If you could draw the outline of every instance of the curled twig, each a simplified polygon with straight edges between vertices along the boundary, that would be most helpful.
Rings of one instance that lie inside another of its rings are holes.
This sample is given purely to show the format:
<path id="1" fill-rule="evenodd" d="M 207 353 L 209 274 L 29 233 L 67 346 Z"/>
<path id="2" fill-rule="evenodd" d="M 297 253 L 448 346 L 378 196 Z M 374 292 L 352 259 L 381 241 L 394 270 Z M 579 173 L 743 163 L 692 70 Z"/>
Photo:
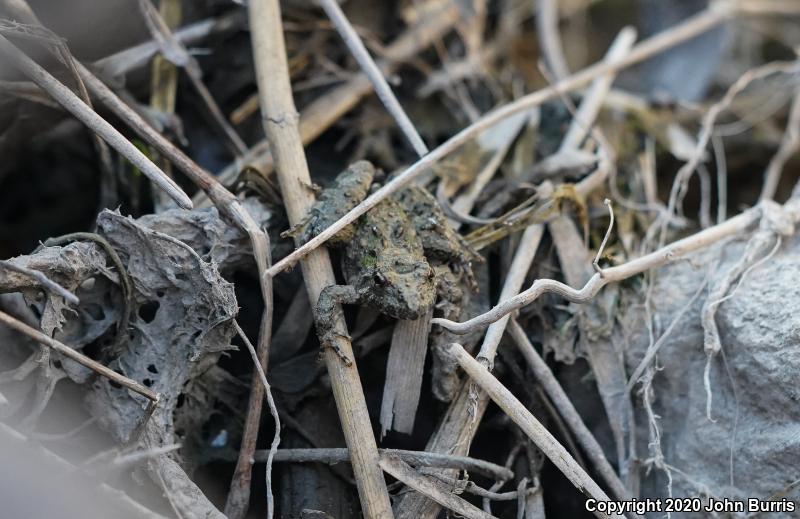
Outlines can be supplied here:
<path id="1" fill-rule="evenodd" d="M 670 262 L 686 254 L 708 246 L 724 238 L 741 232 L 747 229 L 759 219 L 761 212 L 760 208 L 756 207 L 713 227 L 708 228 L 693 235 L 675 242 L 651 253 L 621 265 L 605 269 L 600 273 L 596 273 L 581 289 L 575 289 L 565 284 L 551 279 L 536 280 L 530 288 L 514 297 L 503 301 L 487 312 L 462 323 L 440 318 L 433 318 L 432 323 L 446 328 L 456 334 L 465 334 L 482 328 L 498 320 L 508 314 L 533 302 L 545 293 L 551 292 L 559 295 L 571 302 L 582 304 L 587 303 L 608 283 L 620 281 Z"/>
<path id="2" fill-rule="evenodd" d="M 117 271 L 123 296 L 123 310 L 117 325 L 117 336 L 115 340 L 118 345 L 123 340 L 129 326 L 133 302 L 133 284 L 121 259 L 109 242 L 104 238 L 96 233 L 84 232 L 77 232 L 57 237 L 49 238 L 42 244 L 47 247 L 62 246 L 75 241 L 90 241 L 95 243 L 101 247 L 109 257 Z"/>

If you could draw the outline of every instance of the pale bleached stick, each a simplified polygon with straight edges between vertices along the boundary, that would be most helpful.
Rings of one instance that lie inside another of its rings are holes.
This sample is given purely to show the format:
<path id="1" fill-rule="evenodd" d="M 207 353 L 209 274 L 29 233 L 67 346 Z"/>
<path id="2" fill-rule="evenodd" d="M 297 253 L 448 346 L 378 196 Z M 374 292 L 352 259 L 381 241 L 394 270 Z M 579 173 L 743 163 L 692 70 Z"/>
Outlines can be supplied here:
<path id="1" fill-rule="evenodd" d="M 706 247 L 727 237 L 744 232 L 760 219 L 761 213 L 760 207 L 754 207 L 722 223 L 675 242 L 649 254 L 617 266 L 605 269 L 597 273 L 580 289 L 576 289 L 557 281 L 550 279 L 537 279 L 529 289 L 499 304 L 487 312 L 465 322 L 459 323 L 439 318 L 433 319 L 433 323 L 446 328 L 455 334 L 465 334 L 489 325 L 516 310 L 529 304 L 545 293 L 551 292 L 563 297 L 568 301 L 581 304 L 589 301 L 607 284 L 624 280 L 654 268 L 662 266 L 684 256 L 689 253 Z"/>
<path id="2" fill-rule="evenodd" d="M 539 0 L 536 12 L 536 31 L 541 51 L 547 66 L 556 79 L 560 80 L 569 75 L 569 69 L 565 57 L 559 31 L 559 21 L 558 4 L 557 0 Z"/>
<path id="3" fill-rule="evenodd" d="M 274 499 L 272 489 L 272 464 L 280 442 L 280 436 L 281 424 L 279 415 L 263 366 L 266 362 L 265 352 L 257 352 L 238 323 L 234 321 L 235 328 L 248 350 L 254 363 L 255 370 L 261 383 L 261 387 L 254 380 L 253 385 L 254 389 L 260 387 L 259 391 L 253 390 L 251 394 L 251 399 L 259 399 L 257 405 L 250 404 L 248 408 L 257 410 L 253 415 L 253 420 L 260 421 L 261 401 L 265 394 L 274 423 L 275 430 L 270 448 L 267 452 L 266 461 L 267 507 L 267 518 L 271 519 L 274 515 Z M 248 471 L 248 475 L 245 479 L 243 487 L 248 493 L 247 499 L 242 507 L 240 502 L 234 504 L 237 514 L 242 517 L 246 514 L 250 488 L 250 476 Z M 231 502 L 230 497 L 226 505 L 226 514 L 230 519 L 231 515 L 227 509 Z M 245 461 L 250 465 L 254 460 L 249 459 Z M 240 456 L 237 466 L 241 464 L 242 460 Z M 267 323 L 271 325 L 271 319 L 268 319 Z M 258 428 L 253 432 L 257 436 Z M 252 418 L 248 412 L 248 419 Z M 254 450 L 249 454 L 254 455 Z M 256 439 L 252 439 L 253 445 Z M 267 341 L 267 349 L 269 344 Z"/>
<path id="4" fill-rule="evenodd" d="M 722 9 L 713 9 L 704 11 L 667 30 L 639 43 L 624 59 L 611 63 L 601 62 L 588 67 L 546 88 L 527 95 L 513 102 L 490 112 L 474 123 L 461 131 L 440 146 L 429 153 L 374 193 L 336 222 L 274 265 L 269 272 L 272 277 L 292 266 L 300 259 L 332 237 L 363 214 L 392 194 L 407 185 L 430 168 L 441 159 L 482 132 L 508 117 L 584 86 L 596 78 L 606 74 L 616 72 L 666 50 L 711 29 L 727 19 L 730 13 Z"/>
<path id="5" fill-rule="evenodd" d="M 417 153 L 421 157 L 428 153 L 428 148 L 397 99 L 380 69 L 371 56 L 358 35 L 344 14 L 336 0 L 317 0 L 342 38 L 353 56 L 373 85 L 376 94 L 398 125 L 401 131 Z"/>
<path id="6" fill-rule="evenodd" d="M 311 180 L 298 128 L 298 116 L 292 95 L 280 9 L 278 0 L 250 0 L 249 15 L 257 82 L 259 90 L 263 125 L 273 153 L 286 211 L 291 225 L 296 225 L 303 219 L 314 202 L 314 195 L 308 188 Z M 351 461 L 365 519 L 385 519 L 393 517 L 388 491 L 379 464 L 379 456 L 358 371 L 354 361 L 344 362 L 342 358 L 355 359 L 341 307 L 336 304 L 332 318 L 335 346 L 324 348 L 323 352 L 346 443 L 351 452 Z M 317 249 L 302 262 L 304 279 L 312 307 L 316 306 L 320 293 L 325 287 L 337 284 L 327 249 Z"/>
<path id="7" fill-rule="evenodd" d="M 394 455 L 398 456 L 405 462 L 413 466 L 449 468 L 460 469 L 498 479 L 509 480 L 513 478 L 513 473 L 510 469 L 482 460 L 470 457 L 428 452 L 396 449 L 379 449 L 381 456 Z M 347 448 L 301 448 L 299 449 L 281 449 L 277 450 L 273 459 L 276 462 L 306 463 L 311 462 L 326 463 L 331 465 L 343 462 L 349 462 L 350 456 Z M 266 460 L 268 450 L 257 450 L 254 454 L 255 462 L 262 462 Z"/>
<path id="8" fill-rule="evenodd" d="M 774 198 L 785 164 L 800 148 L 800 90 L 797 90 L 791 104 L 789 119 L 786 125 L 786 129 L 778 150 L 770 161 L 766 171 L 760 199 L 767 200 Z"/>
<path id="9" fill-rule="evenodd" d="M 119 132 L 87 105 L 74 93 L 19 49 L 4 36 L 0 35 L 0 52 L 8 56 L 16 67 L 41 88 L 50 95 L 69 112 L 104 140 L 112 147 L 127 159 L 155 184 L 163 190 L 181 207 L 185 209 L 192 209 L 192 201 L 175 182 L 171 179 Z"/>
<path id="10" fill-rule="evenodd" d="M 35 280 L 45 289 L 53 294 L 61 296 L 68 302 L 76 305 L 80 302 L 77 296 L 62 286 L 46 277 L 42 272 L 17 265 L 10 261 L 0 260 L 0 268 L 4 268 L 22 274 Z"/>
<path id="11" fill-rule="evenodd" d="M 37 342 L 54 350 L 68 358 L 88 368 L 96 373 L 141 395 L 153 402 L 158 402 L 159 398 L 157 394 L 135 381 L 118 373 L 60 342 L 33 328 L 0 310 L 0 322 L 25 335 Z"/>
<path id="12" fill-rule="evenodd" d="M 446 346 L 445 352 L 452 357 L 467 374 L 522 430 L 579 491 L 598 501 L 609 501 L 610 499 L 597 484 L 580 466 L 568 452 L 506 387 L 501 384 L 483 365 L 471 356 L 457 342 Z M 621 514 L 610 515 L 600 512 L 595 512 L 596 516 L 604 519 L 609 517 L 624 518 Z"/>
<path id="13" fill-rule="evenodd" d="M 602 449 L 561 386 L 555 376 L 542 358 L 538 354 L 520 325 L 513 318 L 509 325 L 508 332 L 512 338 L 533 372 L 537 380 L 572 431 L 575 437 L 597 472 L 602 478 L 616 497 L 623 500 L 631 500 L 632 496 L 620 479 L 607 459 Z"/>
<path id="14" fill-rule="evenodd" d="M 570 126 L 559 147 L 559 153 L 574 149 L 578 149 L 584 139 L 589 133 L 612 85 L 617 75 L 609 73 L 595 80 L 589 90 L 583 98 Z M 636 39 L 637 33 L 633 27 L 625 27 L 617 35 L 606 55 L 605 60 L 610 63 L 620 59 L 629 53 Z"/>
<path id="15" fill-rule="evenodd" d="M 437 480 L 424 476 L 403 461 L 399 456 L 393 455 L 381 456 L 380 465 L 382 469 L 409 487 L 437 502 L 444 507 L 468 519 L 498 519 L 482 510 L 452 493 L 451 487 Z"/>

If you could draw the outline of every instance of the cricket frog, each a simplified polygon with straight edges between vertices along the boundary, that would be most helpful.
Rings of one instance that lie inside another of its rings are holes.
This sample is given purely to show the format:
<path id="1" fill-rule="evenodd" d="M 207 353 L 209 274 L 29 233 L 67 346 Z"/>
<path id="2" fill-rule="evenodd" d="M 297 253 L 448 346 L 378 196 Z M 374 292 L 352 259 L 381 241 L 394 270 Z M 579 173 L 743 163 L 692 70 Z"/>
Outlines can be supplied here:
<path id="1" fill-rule="evenodd" d="M 333 314 L 337 303 L 369 306 L 388 316 L 399 319 L 417 319 L 426 313 L 435 303 L 444 265 L 450 262 L 468 266 L 475 253 L 468 248 L 449 224 L 434 198 L 425 189 L 414 186 L 384 200 L 328 241 L 330 247 L 344 247 L 343 272 L 347 284 L 327 286 L 321 293 L 316 307 L 317 321 L 324 343 L 332 344 L 330 333 L 334 320 Z M 333 223 L 364 199 L 370 190 L 376 171 L 373 165 L 366 161 L 358 161 L 340 174 L 332 186 L 323 191 L 303 222 L 288 234 L 299 234 L 301 242 L 306 242 Z"/>

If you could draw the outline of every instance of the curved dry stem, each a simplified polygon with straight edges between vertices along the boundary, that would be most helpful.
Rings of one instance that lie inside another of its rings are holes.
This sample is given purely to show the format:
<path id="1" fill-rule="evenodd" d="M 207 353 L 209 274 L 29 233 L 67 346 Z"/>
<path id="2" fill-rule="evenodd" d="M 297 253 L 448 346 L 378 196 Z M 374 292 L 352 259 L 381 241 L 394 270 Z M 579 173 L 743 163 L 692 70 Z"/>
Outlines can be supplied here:
<path id="1" fill-rule="evenodd" d="M 552 279 L 537 279 L 530 288 L 514 297 L 504 301 L 485 313 L 462 323 L 440 318 L 433 319 L 432 323 L 443 327 L 457 334 L 466 334 L 480 329 L 531 303 L 546 293 L 556 293 L 571 302 L 582 304 L 587 303 L 608 283 L 621 281 L 654 268 L 660 267 L 681 257 L 688 253 L 701 249 L 724 238 L 744 231 L 760 219 L 761 212 L 760 205 L 722 223 L 675 242 L 651 253 L 618 266 L 604 269 L 597 273 L 579 290 Z"/>

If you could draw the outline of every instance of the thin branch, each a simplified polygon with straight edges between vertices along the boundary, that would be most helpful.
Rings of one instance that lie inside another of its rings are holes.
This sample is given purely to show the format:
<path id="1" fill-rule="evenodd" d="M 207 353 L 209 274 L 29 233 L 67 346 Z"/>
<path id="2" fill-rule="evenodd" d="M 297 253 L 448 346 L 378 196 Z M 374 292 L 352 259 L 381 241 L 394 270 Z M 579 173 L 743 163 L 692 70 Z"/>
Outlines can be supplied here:
<path id="1" fill-rule="evenodd" d="M 610 63 L 602 62 L 595 64 L 548 87 L 525 96 L 513 102 L 490 112 L 474 123 L 461 131 L 401 173 L 374 193 L 336 222 L 277 263 L 270 269 L 269 274 L 274 276 L 290 267 L 310 252 L 324 243 L 384 199 L 407 185 L 433 166 L 438 161 L 476 136 L 504 119 L 522 111 L 542 104 L 563 94 L 584 86 L 600 76 L 621 70 L 675 46 L 715 27 L 728 18 L 729 12 L 719 9 L 704 11 L 663 32 L 643 41 L 634 47 L 626 57 L 618 61 Z"/>
<path id="2" fill-rule="evenodd" d="M 536 20 L 536 27 L 539 44 L 543 56 L 548 67 L 557 80 L 561 80 L 569 75 L 569 69 L 565 57 L 559 31 L 559 21 L 558 4 L 557 0 L 538 0 L 538 4 Z"/>
<path id="3" fill-rule="evenodd" d="M 268 352 L 268 342 L 259 344 L 259 351 L 257 352 L 238 323 L 234 320 L 234 325 L 252 357 L 257 374 L 262 385 L 260 391 L 256 390 L 258 383 L 254 381 L 251 395 L 251 405 L 249 406 L 246 427 L 246 433 L 251 420 L 256 420 L 255 437 L 248 441 L 247 448 L 243 437 L 242 447 L 237 465 L 237 473 L 243 460 L 242 453 L 247 455 L 244 461 L 248 466 L 246 481 L 242 479 L 237 480 L 236 473 L 232 482 L 231 489 L 225 509 L 226 517 L 242 517 L 246 514 L 249 501 L 250 481 L 250 468 L 254 460 L 253 456 L 258 430 L 258 420 L 260 419 L 261 401 L 266 393 L 269 408 L 275 423 L 275 431 L 271 445 L 267 455 L 266 464 L 267 508 L 267 518 L 271 519 L 274 515 L 274 499 L 272 489 L 272 464 L 280 442 L 280 419 L 265 372 L 266 356 Z M 241 496 L 232 500 L 230 496 L 234 493 L 234 486 L 237 482 L 241 484 L 247 495 L 243 505 L 240 500 Z M 258 399 L 257 406 L 252 403 L 256 395 Z M 267 344 L 266 351 L 262 351 L 262 344 Z M 252 411 L 257 407 L 257 412 Z"/>
<path id="4" fill-rule="evenodd" d="M 800 89 L 798 89 L 792 101 L 789 118 L 786 125 L 786 129 L 778 150 L 772 158 L 766 170 L 760 200 L 773 199 L 776 193 L 781 176 L 786 163 L 800 148 Z"/>
<path id="5" fill-rule="evenodd" d="M 500 383 L 483 365 L 465 351 L 462 346 L 456 343 L 452 343 L 446 347 L 446 353 L 454 359 L 468 375 L 523 431 L 580 492 L 598 501 L 609 501 L 609 498 L 591 477 L 587 474 L 567 451 L 507 388 Z M 614 517 L 625 518 L 618 514 L 610 515 L 600 512 L 595 512 L 596 516 L 603 518 Z"/>
<path id="6" fill-rule="evenodd" d="M 497 519 L 492 515 L 487 513 L 452 493 L 449 486 L 437 480 L 421 475 L 399 457 L 391 454 L 380 458 L 380 465 L 382 469 L 403 483 L 463 517 L 470 519 Z"/>
<path id="7" fill-rule="evenodd" d="M 384 105 L 416 152 L 421 157 L 428 153 L 428 149 L 415 127 L 400 104 L 378 66 L 372 58 L 360 38 L 339 6 L 336 0 L 318 0 L 319 4 L 323 8 L 355 59 L 372 83 L 378 97 Z"/>
<path id="8" fill-rule="evenodd" d="M 175 38 L 165 21 L 149 0 L 139 0 L 138 4 L 147 26 L 156 41 L 161 44 L 161 51 L 164 57 L 185 70 L 193 86 L 205 104 L 213 120 L 219 127 L 222 133 L 226 137 L 234 152 L 240 155 L 246 153 L 247 147 L 237 133 L 230 125 L 202 79 L 202 71 L 196 59 L 189 53 L 181 42 Z"/>
<path id="9" fill-rule="evenodd" d="M 761 213 L 760 207 L 755 207 L 722 223 L 675 242 L 651 253 L 618 266 L 605 269 L 594 275 L 581 289 L 575 289 L 563 283 L 549 279 L 536 280 L 529 289 L 512 298 L 502 302 L 487 312 L 462 323 L 458 323 L 440 318 L 432 319 L 433 324 L 441 326 L 459 335 L 480 329 L 498 320 L 504 316 L 529 304 L 545 293 L 554 293 L 563 297 L 568 301 L 581 304 L 588 302 L 606 285 L 612 282 L 618 282 L 644 272 L 664 265 L 684 256 L 689 253 L 711 245 L 725 238 L 745 231 L 760 219 Z"/>
<path id="10" fill-rule="evenodd" d="M 523 330 L 516 320 L 512 320 L 509 325 L 509 333 L 521 353 L 527 362 L 537 380 L 572 431 L 575 437 L 597 472 L 603 479 L 615 496 L 622 500 L 629 500 L 633 497 L 618 476 L 607 459 L 603 450 L 587 426 L 552 372 L 545 362 L 538 354 Z"/>
<path id="11" fill-rule="evenodd" d="M 280 7 L 277 0 L 250 0 L 249 14 L 257 81 L 264 128 L 276 161 L 276 168 L 290 225 L 296 225 L 304 218 L 314 201 L 313 193 L 308 190 L 311 180 L 298 128 L 298 116 L 292 96 L 282 24 Z M 342 357 L 353 359 L 354 355 L 341 308 L 336 304 L 332 321 L 337 348 L 325 348 L 323 352 L 347 445 L 350 450 L 352 463 L 364 515 L 368 519 L 389 518 L 393 516 L 388 492 L 383 475 L 378 464 L 379 456 L 358 371 L 354 362 L 343 362 Z M 304 279 L 312 307 L 316 305 L 322 288 L 336 283 L 329 255 L 325 249 L 319 249 L 303 260 Z"/>
<path id="12" fill-rule="evenodd" d="M 395 449 L 378 449 L 382 457 L 388 455 L 396 455 L 406 463 L 413 466 L 457 469 L 480 474 L 493 478 L 505 480 L 513 479 L 514 473 L 509 469 L 490 462 L 465 456 L 418 451 Z M 315 462 L 333 465 L 343 462 L 349 462 L 350 456 L 347 448 L 310 448 L 306 449 L 281 449 L 276 452 L 273 461 L 278 462 L 296 463 Z M 266 450 L 256 450 L 253 456 L 256 462 L 265 461 Z"/>
<path id="13" fill-rule="evenodd" d="M 268 233 L 248 225 L 246 230 L 249 234 L 258 268 L 264 306 L 259 335 L 257 356 L 248 340 L 237 326 L 243 340 L 254 355 L 254 373 L 239 455 L 225 506 L 225 514 L 232 519 L 240 519 L 246 515 L 249 504 L 253 457 L 256 447 L 265 392 L 275 424 L 275 433 L 269 454 L 273 454 L 280 441 L 280 422 L 270 389 L 264 374 L 267 370 L 271 343 L 274 306 L 272 279 L 268 276 L 263 275 L 271 263 L 271 249 Z M 274 506 L 271 485 L 271 460 L 268 459 L 266 473 L 268 516 L 272 517 Z"/>
<path id="14" fill-rule="evenodd" d="M 112 147 L 127 159 L 146 176 L 169 195 L 181 207 L 185 209 L 192 209 L 192 201 L 174 181 L 167 176 L 118 131 L 89 107 L 75 94 L 8 40 L 0 34 L 0 51 L 9 57 L 16 67 L 41 88 L 49 94 L 66 109 L 93 131 L 99 135 Z"/>
<path id="15" fill-rule="evenodd" d="M 116 372 L 62 343 L 27 325 L 4 312 L 0 311 L 0 322 L 29 337 L 35 341 L 56 351 L 102 376 L 135 392 L 154 402 L 158 402 L 159 398 L 157 394 L 135 381 Z"/>
<path id="16" fill-rule="evenodd" d="M 614 225 L 615 217 L 612 205 L 610 200 L 607 197 L 604 201 L 604 205 L 608 206 L 609 214 L 609 224 L 603 239 L 599 247 L 592 264 L 593 269 L 598 273 L 602 272 L 599 262 L 612 232 Z"/>
<path id="17" fill-rule="evenodd" d="M 21 274 L 36 280 L 43 288 L 55 295 L 61 296 L 70 303 L 76 305 L 80 302 L 77 296 L 62 286 L 46 277 L 42 272 L 26 268 L 15 264 L 10 261 L 0 260 L 0 268 L 4 268 Z"/>

